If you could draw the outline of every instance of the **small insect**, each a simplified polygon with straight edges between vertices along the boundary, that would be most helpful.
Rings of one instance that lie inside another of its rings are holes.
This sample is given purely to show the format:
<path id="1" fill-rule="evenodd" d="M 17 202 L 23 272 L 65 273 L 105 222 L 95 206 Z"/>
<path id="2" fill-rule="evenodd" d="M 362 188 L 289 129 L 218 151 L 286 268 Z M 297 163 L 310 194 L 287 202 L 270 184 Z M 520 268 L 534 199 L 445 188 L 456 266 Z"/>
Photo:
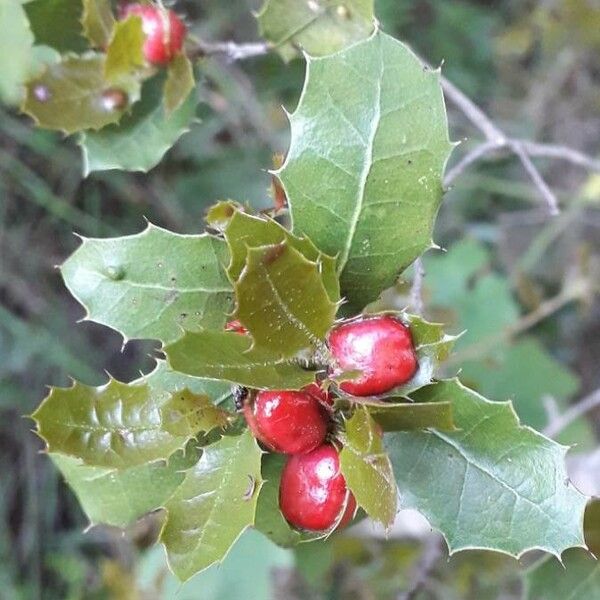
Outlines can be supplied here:
<path id="1" fill-rule="evenodd" d="M 248 396 L 249 392 L 248 388 L 241 386 L 235 386 L 233 390 L 233 394 L 236 410 L 242 410 L 245 401 Z"/>

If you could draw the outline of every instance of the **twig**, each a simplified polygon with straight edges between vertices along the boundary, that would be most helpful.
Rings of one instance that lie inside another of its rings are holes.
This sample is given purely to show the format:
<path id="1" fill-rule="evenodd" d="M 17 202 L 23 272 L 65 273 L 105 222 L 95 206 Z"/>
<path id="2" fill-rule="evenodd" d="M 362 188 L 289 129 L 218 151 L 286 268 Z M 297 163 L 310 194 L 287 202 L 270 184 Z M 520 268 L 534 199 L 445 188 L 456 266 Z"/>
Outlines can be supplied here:
<path id="1" fill-rule="evenodd" d="M 472 164 L 476 162 L 486 155 L 500 148 L 495 141 L 487 141 L 480 144 L 467 154 L 451 169 L 446 173 L 444 180 L 444 185 L 447 189 L 454 181 L 458 177 Z"/>
<path id="2" fill-rule="evenodd" d="M 596 408 L 600 407 L 600 388 L 593 392 L 566 410 L 563 414 L 553 421 L 544 429 L 543 433 L 549 437 L 554 437 L 561 432 L 574 421 Z"/>
<path id="3" fill-rule="evenodd" d="M 261 42 L 255 42 L 238 44 L 232 41 L 218 42 L 208 42 L 196 40 L 195 45 L 192 49 L 188 51 L 189 58 L 199 58 L 203 56 L 224 55 L 229 61 L 239 61 L 267 54 L 270 49 L 269 43 Z"/>
<path id="4" fill-rule="evenodd" d="M 410 295 L 410 305 L 413 312 L 418 315 L 422 315 L 424 308 L 424 303 L 422 295 L 423 281 L 425 274 L 423 263 L 421 257 L 420 257 L 415 260 L 413 267 L 414 269 L 414 275 Z"/>
<path id="5" fill-rule="evenodd" d="M 427 540 L 420 560 L 416 568 L 407 590 L 401 593 L 397 596 L 397 600 L 413 600 L 419 593 L 427 583 L 430 576 L 442 554 L 441 541 L 438 536 L 431 535 Z"/>
<path id="6" fill-rule="evenodd" d="M 559 160 L 563 160 L 590 170 L 600 172 L 600 160 L 595 159 L 579 151 L 562 145 L 542 144 L 527 140 L 520 140 L 520 143 L 530 156 L 553 158 Z"/>

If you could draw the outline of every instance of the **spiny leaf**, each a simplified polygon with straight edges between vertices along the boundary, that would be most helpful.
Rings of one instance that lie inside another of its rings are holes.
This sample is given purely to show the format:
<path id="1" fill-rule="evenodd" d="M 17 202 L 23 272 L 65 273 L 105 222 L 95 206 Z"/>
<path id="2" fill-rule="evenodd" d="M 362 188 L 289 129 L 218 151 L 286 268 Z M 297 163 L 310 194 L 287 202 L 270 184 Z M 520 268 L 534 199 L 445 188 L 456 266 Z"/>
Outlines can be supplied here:
<path id="1" fill-rule="evenodd" d="M 298 49 L 304 50 L 314 56 L 330 54 L 370 35 L 374 27 L 373 0 L 346 0 L 342 2 L 331 2 L 331 0 L 266 0 L 257 17 L 261 35 L 273 44 L 284 60 L 290 60 L 298 54 Z"/>
<path id="2" fill-rule="evenodd" d="M 164 105 L 166 116 L 168 116 L 175 111 L 180 108 L 195 87 L 195 82 L 192 63 L 184 54 L 180 53 L 168 64 L 167 76 L 164 89 Z"/>
<path id="3" fill-rule="evenodd" d="M 113 29 L 107 49 L 106 61 L 104 67 L 104 74 L 106 79 L 113 82 L 118 82 L 122 77 L 133 75 L 145 64 L 143 49 L 146 36 L 142 28 L 142 18 L 136 15 L 132 15 L 126 19 L 117 22 Z"/>
<path id="4" fill-rule="evenodd" d="M 83 0 L 83 12 L 81 21 L 84 34 L 92 46 L 98 48 L 103 49 L 108 45 L 115 23 L 110 0 Z"/>
<path id="5" fill-rule="evenodd" d="M 314 381 L 315 373 L 301 368 L 294 360 L 284 358 L 261 347 L 252 348 L 252 340 L 247 336 L 229 332 L 204 331 L 200 332 L 186 332 L 182 338 L 164 348 L 170 368 L 197 377 L 223 380 L 254 388 L 299 389 Z"/>
<path id="6" fill-rule="evenodd" d="M 186 390 L 171 394 L 153 391 L 146 385 L 125 384 L 112 379 L 105 385 L 94 389 L 76 382 L 71 388 L 54 388 L 32 416 L 37 423 L 39 435 L 46 441 L 49 452 L 63 454 L 81 459 L 86 465 L 93 466 L 123 469 L 158 460 L 165 460 L 201 431 L 207 432 L 217 427 L 223 427 L 227 422 L 227 414 L 218 408 L 205 396 L 197 396 Z"/>
<path id="7" fill-rule="evenodd" d="M 426 387 L 417 393 L 422 399 L 452 401 L 456 432 L 429 431 L 387 434 L 385 438 L 401 496 L 401 506 L 421 511 L 432 525 L 443 533 L 452 552 L 475 548 L 494 550 L 518 557 L 529 550 L 538 548 L 558 556 L 566 549 L 584 544 L 582 523 L 586 499 L 568 480 L 564 462 L 566 449 L 531 429 L 520 425 L 510 403 L 491 402 L 461 385 L 456 379 Z"/>
<path id="8" fill-rule="evenodd" d="M 386 393 L 376 397 L 350 397 L 354 402 L 372 406 L 389 407 L 389 402 L 399 401 L 402 397 L 407 398 L 411 393 L 432 382 L 438 366 L 448 357 L 457 337 L 445 334 L 443 325 L 426 321 L 419 316 L 403 312 L 386 311 L 381 313 L 366 314 L 365 317 L 372 317 L 381 314 L 390 314 L 409 327 L 418 363 L 418 368 L 415 374 L 410 380 Z M 343 373 L 334 378 L 338 382 L 343 381 L 346 377 Z M 345 396 L 344 392 L 340 391 L 341 396 Z"/>
<path id="9" fill-rule="evenodd" d="M 33 118 L 39 126 L 49 129 L 61 130 L 68 134 L 87 129 L 98 129 L 119 121 L 128 107 L 139 99 L 140 85 L 136 78 L 120 79 L 118 88 L 113 87 L 104 79 L 104 65 L 105 59 L 104 55 L 87 54 L 82 56 L 66 56 L 61 62 L 50 64 L 43 74 L 28 82 L 25 99 L 22 110 Z M 120 94 L 121 100 L 117 102 L 113 101 L 116 94 Z"/>
<path id="10" fill-rule="evenodd" d="M 279 244 L 285 242 L 304 256 L 307 260 L 319 264 L 323 281 L 332 302 L 338 302 L 340 298 L 339 293 L 339 284 L 335 268 L 335 259 L 322 253 L 308 238 L 299 238 L 291 234 L 287 229 L 268 217 L 251 215 L 244 211 L 241 206 L 231 202 L 221 202 L 213 207 L 208 213 L 207 222 L 212 226 L 222 231 L 225 236 L 230 250 L 231 260 L 228 271 L 231 281 L 236 282 L 239 278 L 246 263 L 249 248 L 263 246 Z"/>
<path id="11" fill-rule="evenodd" d="M 369 39 L 331 56 L 308 60 L 305 85 L 297 110 L 291 117 L 291 142 L 288 155 L 280 174 L 290 205 L 296 234 L 309 236 L 321 250 L 337 258 L 342 294 L 348 298 L 351 311 L 356 312 L 379 296 L 380 292 L 394 283 L 399 273 L 432 245 L 432 228 L 442 197 L 442 176 L 451 148 L 439 73 L 428 70 L 406 46 L 379 31 Z"/>
<path id="12" fill-rule="evenodd" d="M 185 480 L 166 504 L 167 517 L 159 540 L 165 545 L 170 566 L 179 579 L 186 580 L 209 566 L 222 560 L 245 529 L 254 523 L 257 499 L 262 484 L 260 466 L 262 452 L 252 434 L 247 430 L 237 437 L 224 437 L 214 444 L 206 447 L 200 461 L 186 473 Z"/>
<path id="13" fill-rule="evenodd" d="M 36 44 L 49 46 L 61 52 L 83 52 L 86 48 L 85 40 L 82 34 L 82 29 L 80 20 L 82 12 L 82 0 L 34 0 L 23 4 L 35 37 Z"/>
<path id="14" fill-rule="evenodd" d="M 296 356 L 300 353 L 317 348 L 334 322 L 337 305 L 331 301 L 324 286 L 318 263 L 311 262 L 284 241 L 280 244 L 248 249 L 246 265 L 234 287 L 237 300 L 236 316 L 248 330 L 256 344 L 282 356 Z"/>
<path id="15" fill-rule="evenodd" d="M 0 2 L 0 71 L 2 75 L 0 79 L 0 98 L 4 103 L 15 104 L 22 100 L 24 83 L 28 76 L 32 59 L 34 37 L 32 33 L 23 7 L 20 2 L 5 2 Z"/>
<path id="16" fill-rule="evenodd" d="M 170 115 L 166 115 L 162 101 L 162 79 L 158 77 L 146 82 L 143 88 L 141 101 L 135 104 L 132 111 L 117 125 L 109 126 L 98 132 L 86 132 L 80 136 L 79 144 L 82 148 L 84 163 L 84 175 L 97 171 L 116 169 L 146 172 L 158 164 L 165 154 L 190 127 L 195 118 L 195 113 L 198 100 L 193 90 L 182 105 Z"/>
<path id="17" fill-rule="evenodd" d="M 184 452 L 177 452 L 165 462 L 147 463 L 126 469 L 116 470 L 104 467 L 86 466 L 80 459 L 60 454 L 50 454 L 50 458 L 59 469 L 77 497 L 91 524 L 105 524 L 121 527 L 125 527 L 147 513 L 161 507 L 185 478 L 183 470 L 192 466 L 198 459 L 198 453 L 193 447 Z"/>
<path id="18" fill-rule="evenodd" d="M 390 460 L 383 448 L 383 438 L 376 424 L 365 407 L 358 407 L 353 416 L 345 423 L 344 444 L 340 454 L 340 467 L 349 488 L 352 492 L 357 502 L 371 518 L 379 522 L 387 528 L 393 524 L 397 511 L 397 490 Z"/>
<path id="19" fill-rule="evenodd" d="M 422 402 L 413 401 L 409 402 L 405 399 L 400 403 L 395 403 L 393 398 L 387 398 L 384 404 L 369 407 L 370 414 L 385 432 L 421 430 L 431 428 L 443 431 L 455 429 L 452 413 L 452 403 L 448 401 Z"/>
<path id="20" fill-rule="evenodd" d="M 202 327 L 222 329 L 232 305 L 232 291 L 224 269 L 227 258 L 227 248 L 224 241 L 207 235 L 178 235 L 150 224 L 139 234 L 119 238 L 99 239 L 84 239 L 82 244 L 60 269 L 69 290 L 86 309 L 87 318 L 117 330 L 127 339 L 157 339 L 167 342 L 180 337 L 182 328 L 195 329 Z"/>

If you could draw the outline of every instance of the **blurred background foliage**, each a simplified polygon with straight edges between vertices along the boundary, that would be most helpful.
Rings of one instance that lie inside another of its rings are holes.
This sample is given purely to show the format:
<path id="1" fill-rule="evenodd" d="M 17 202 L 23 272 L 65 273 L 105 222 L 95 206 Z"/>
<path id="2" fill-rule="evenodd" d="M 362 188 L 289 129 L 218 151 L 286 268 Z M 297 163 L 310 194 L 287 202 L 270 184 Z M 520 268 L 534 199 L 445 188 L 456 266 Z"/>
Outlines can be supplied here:
<path id="1" fill-rule="evenodd" d="M 396 599 L 414 578 L 423 553 L 421 544 L 408 536 L 375 537 L 368 526 L 292 553 L 275 547 L 257 533 L 247 532 L 222 567 L 211 569 L 182 587 L 167 574 L 162 549 L 149 547 L 156 535 L 158 517 L 144 520 L 126 532 L 97 527 L 89 531 L 77 503 L 45 456 L 26 418 L 45 394 L 45 384 L 67 385 L 71 376 L 94 386 L 106 381 L 105 370 L 125 381 L 151 368 L 149 343 L 130 343 L 122 349 L 118 335 L 93 323 L 75 323 L 84 313 L 64 288 L 56 268 L 79 244 L 72 232 L 89 237 L 130 234 L 142 230 L 145 219 L 182 233 L 200 231 L 206 206 L 218 199 L 232 198 L 259 207 L 268 206 L 272 154 L 286 151 L 289 130 L 282 106 L 293 109 L 304 77 L 302 60 L 285 65 L 274 55 L 232 65 L 213 57 L 200 65 L 202 103 L 197 124 L 149 175 L 109 172 L 83 178 L 79 149 L 56 134 L 35 129 L 8 106 L 0 111 L 0 598 L 65 599 L 94 598 L 140 599 L 285 598 Z M 600 386 L 600 303 L 591 290 L 600 280 L 600 178 L 563 163 L 539 164 L 563 204 L 563 214 L 550 222 L 539 207 L 539 200 L 514 157 L 483 162 L 459 178 L 444 202 L 435 239 L 447 252 L 430 253 L 425 260 L 425 298 L 428 316 L 444 321 L 454 333 L 466 330 L 448 370 L 462 368 L 465 381 L 496 400 L 512 399 L 523 422 L 542 429 L 572 402 Z M 455 0 L 377 0 L 377 13 L 384 30 L 408 42 L 431 63 L 443 63 L 445 74 L 515 136 L 570 145 L 589 153 L 597 152 L 600 135 L 600 3 L 593 0 Z M 469 553 L 445 561 L 445 549 L 416 598 L 516 598 L 520 596 L 519 568 L 529 563 L 491 554 Z M 202 39 L 248 41 L 257 38 L 253 1 L 188 0 L 175 3 Z M 598 449 L 598 413 L 565 429 L 560 439 L 582 453 Z M 452 135 L 469 149 L 477 135 L 450 106 Z M 384 298 L 387 304 L 405 305 L 408 285 L 400 284 Z"/>

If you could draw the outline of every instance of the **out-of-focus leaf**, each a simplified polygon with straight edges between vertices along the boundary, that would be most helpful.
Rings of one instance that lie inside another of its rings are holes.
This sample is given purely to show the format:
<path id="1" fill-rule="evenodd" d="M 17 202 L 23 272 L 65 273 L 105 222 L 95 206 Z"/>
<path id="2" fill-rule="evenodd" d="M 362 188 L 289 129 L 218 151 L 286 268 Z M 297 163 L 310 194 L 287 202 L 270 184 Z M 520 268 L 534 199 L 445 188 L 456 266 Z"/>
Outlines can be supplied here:
<path id="1" fill-rule="evenodd" d="M 325 288 L 318 263 L 311 262 L 285 241 L 280 244 L 248 249 L 246 265 L 234 287 L 237 299 L 236 316 L 248 330 L 256 344 L 269 349 L 272 353 L 287 357 L 296 356 L 303 352 L 316 349 L 333 324 L 338 305 L 331 301 Z"/>
<path id="2" fill-rule="evenodd" d="M 117 82 L 123 77 L 134 75 L 145 63 L 143 48 L 146 36 L 142 28 L 142 20 L 140 16 L 132 15 L 126 19 L 118 21 L 114 26 L 107 49 L 104 71 L 105 78 L 112 82 Z"/>
<path id="3" fill-rule="evenodd" d="M 168 343 L 181 335 L 183 328 L 190 330 L 208 328 L 222 329 L 232 306 L 232 291 L 225 272 L 227 249 L 224 241 L 208 235 L 178 235 L 150 224 L 139 234 L 119 238 L 99 239 L 84 239 L 82 244 L 61 268 L 65 282 L 70 291 L 86 310 L 87 318 L 117 330 L 127 339 L 158 339 Z"/>
<path id="4" fill-rule="evenodd" d="M 397 511 L 397 498 L 398 494 L 391 463 L 389 458 L 383 447 L 383 438 L 376 423 L 370 416 L 365 407 L 358 407 L 353 415 L 345 424 L 344 444 L 340 454 L 340 468 L 349 488 L 354 495 L 359 506 L 363 508 L 368 516 L 388 528 L 393 524 Z"/>
<path id="5" fill-rule="evenodd" d="M 175 111 L 180 108 L 195 87 L 195 82 L 192 63 L 185 54 L 180 53 L 169 63 L 167 73 L 164 90 L 164 104 L 166 115 L 168 116 Z"/>
<path id="6" fill-rule="evenodd" d="M 223 380 L 254 388 L 291 389 L 299 389 L 314 381 L 315 373 L 301 368 L 295 361 L 280 356 L 260 347 L 252 348 L 252 341 L 249 337 L 229 332 L 204 331 L 202 332 L 186 332 L 182 338 L 164 348 L 170 367 L 177 371 L 197 377 Z"/>
<path id="7" fill-rule="evenodd" d="M 106 385 L 95 388 L 76 383 L 70 388 L 52 388 L 50 393 L 33 415 L 38 427 L 38 434 L 46 441 L 49 452 L 62 454 L 81 459 L 86 465 L 93 466 L 123 469 L 158 460 L 166 460 L 176 451 L 183 448 L 191 438 L 200 432 L 207 432 L 227 424 L 227 413 L 216 407 L 207 396 L 197 396 L 185 389 L 174 394 L 154 391 L 147 385 L 125 384 L 112 379 Z"/>
<path id="8" fill-rule="evenodd" d="M 85 465 L 79 459 L 61 454 L 50 454 L 51 459 L 61 472 L 77 497 L 91 524 L 105 524 L 121 527 L 125 527 L 145 514 L 162 506 L 182 482 L 185 476 L 183 470 L 192 466 L 198 460 L 198 454 L 193 448 L 183 452 L 177 452 L 165 462 L 156 462 L 120 470 Z"/>
<path id="9" fill-rule="evenodd" d="M 150 80 L 143 88 L 141 101 L 135 104 L 132 111 L 119 124 L 105 128 L 98 132 L 84 132 L 79 141 L 83 154 L 85 176 L 94 171 L 114 169 L 146 172 L 158 164 L 165 154 L 189 128 L 194 119 L 198 101 L 194 92 L 190 93 L 185 102 L 171 114 L 167 116 L 162 101 L 162 82 Z"/>
<path id="10" fill-rule="evenodd" d="M 370 35 L 374 28 L 373 0 L 346 0 L 342 3 L 333 3 L 328 0 L 299 1 L 295 0 L 266 0 L 257 17 L 261 35 L 271 43 L 286 61 L 297 55 L 299 50 L 303 50 L 314 56 L 330 54 Z"/>
<path id="11" fill-rule="evenodd" d="M 583 545 L 583 514 L 587 498 L 568 481 L 564 460 L 567 448 L 548 439 L 529 428 L 520 425 L 510 403 L 491 402 L 464 387 L 457 380 L 449 380 L 423 389 L 420 394 L 430 394 L 430 400 L 452 400 L 454 420 L 458 430 L 454 432 L 407 432 L 386 434 L 385 438 L 401 496 L 401 506 L 421 511 L 432 525 L 443 533 L 452 553 L 464 549 L 489 549 L 519 557 L 526 551 L 537 548 L 558 556 L 566 549 Z"/>
<path id="12" fill-rule="evenodd" d="M 29 73 L 32 57 L 34 38 L 22 5 L 19 1 L 3 0 L 0 4 L 0 71 L 2 75 L 0 79 L 0 99 L 4 102 L 10 104 L 16 104 L 22 99 L 24 83 Z"/>
<path id="13" fill-rule="evenodd" d="M 82 52 L 87 48 L 82 32 L 81 18 L 82 12 L 82 0 L 34 0 L 23 5 L 27 14 L 35 39 L 36 44 L 49 46 L 61 52 Z"/>
<path id="14" fill-rule="evenodd" d="M 102 49 L 106 48 L 109 42 L 115 23 L 110 0 L 83 0 L 83 11 L 81 21 L 84 34 L 93 47 Z"/>
<path id="15" fill-rule="evenodd" d="M 185 480 L 166 504 L 167 516 L 160 538 L 166 548 L 169 565 L 178 578 L 184 581 L 215 563 L 221 562 L 243 531 L 254 523 L 257 500 L 262 483 L 260 465 L 262 452 L 251 432 L 247 430 L 237 437 L 224 437 L 216 443 L 206 447 L 199 462 L 186 472 Z"/>
<path id="16" fill-rule="evenodd" d="M 338 258 L 342 295 L 348 298 L 351 310 L 358 310 L 377 298 L 382 291 L 394 283 L 399 273 L 432 245 L 432 229 L 442 198 L 442 174 L 452 147 L 449 141 L 446 113 L 438 73 L 427 69 L 410 50 L 398 41 L 380 32 L 333 56 L 308 60 L 305 86 L 297 109 L 291 116 L 291 144 L 285 163 L 279 174 L 289 200 L 295 233 L 308 236 L 323 251 Z"/>
<path id="17" fill-rule="evenodd" d="M 61 62 L 50 64 L 43 74 L 28 82 L 25 101 L 21 109 L 33 118 L 39 126 L 49 129 L 61 130 L 68 134 L 87 129 L 100 129 L 109 124 L 118 122 L 131 103 L 136 102 L 139 97 L 140 85 L 136 79 L 121 79 L 118 88 L 112 87 L 104 78 L 103 72 L 105 59 L 103 55 L 87 54 L 82 56 L 67 56 Z"/>

